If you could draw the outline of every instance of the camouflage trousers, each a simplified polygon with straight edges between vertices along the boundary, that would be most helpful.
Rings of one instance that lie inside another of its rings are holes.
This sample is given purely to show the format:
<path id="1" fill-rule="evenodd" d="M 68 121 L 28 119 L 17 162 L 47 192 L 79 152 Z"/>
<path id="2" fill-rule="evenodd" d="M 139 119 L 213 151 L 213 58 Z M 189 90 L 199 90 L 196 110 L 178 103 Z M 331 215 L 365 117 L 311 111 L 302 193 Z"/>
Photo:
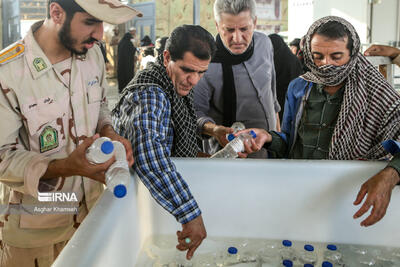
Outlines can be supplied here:
<path id="1" fill-rule="evenodd" d="M 11 246 L 6 244 L 0 240 L 0 267 L 50 267 L 62 250 L 68 241 L 65 241 L 48 246 L 44 247 L 32 248 L 20 248 Z"/>

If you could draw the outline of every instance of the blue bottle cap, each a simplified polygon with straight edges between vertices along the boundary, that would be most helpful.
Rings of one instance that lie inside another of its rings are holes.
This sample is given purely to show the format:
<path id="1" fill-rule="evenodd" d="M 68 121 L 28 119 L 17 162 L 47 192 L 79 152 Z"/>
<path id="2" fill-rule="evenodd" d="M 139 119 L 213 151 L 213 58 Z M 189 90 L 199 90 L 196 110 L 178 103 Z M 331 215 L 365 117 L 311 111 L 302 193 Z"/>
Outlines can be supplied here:
<path id="1" fill-rule="evenodd" d="M 282 266 L 288 267 L 292 267 L 293 266 L 293 262 L 290 260 L 283 260 L 282 264 L 284 265 Z"/>
<path id="2" fill-rule="evenodd" d="M 327 247 L 328 250 L 336 251 L 337 250 L 337 246 L 333 244 L 328 244 Z"/>
<path id="3" fill-rule="evenodd" d="M 227 138 L 229 142 L 231 141 L 235 138 L 234 134 L 230 133 L 232 134 L 229 134 Z"/>
<path id="4" fill-rule="evenodd" d="M 305 266 L 303 267 L 314 267 L 314 265 L 312 264 L 307 263 L 303 265 Z"/>
<path id="5" fill-rule="evenodd" d="M 283 240 L 282 242 L 283 246 L 287 247 L 291 247 L 292 246 L 292 242 L 289 240 Z"/>
<path id="6" fill-rule="evenodd" d="M 114 195 L 118 198 L 122 198 L 126 195 L 127 191 L 126 186 L 122 184 L 120 184 L 114 187 Z"/>
<path id="7" fill-rule="evenodd" d="M 237 254 L 238 251 L 236 247 L 229 247 L 228 249 L 228 253 L 231 254 Z"/>
<path id="8" fill-rule="evenodd" d="M 256 133 L 252 130 L 251 129 L 250 133 L 254 139 L 255 138 L 257 137 Z"/>
<path id="9" fill-rule="evenodd" d="M 114 146 L 112 142 L 110 141 L 104 141 L 101 146 L 101 151 L 105 154 L 109 154 L 113 152 L 114 148 Z"/>
<path id="10" fill-rule="evenodd" d="M 331 262 L 325 261 L 322 263 L 322 267 L 333 267 L 333 264 Z"/>
<path id="11" fill-rule="evenodd" d="M 306 244 L 304 247 L 304 249 L 307 251 L 311 251 L 309 252 L 314 251 L 314 247 L 312 245 Z"/>

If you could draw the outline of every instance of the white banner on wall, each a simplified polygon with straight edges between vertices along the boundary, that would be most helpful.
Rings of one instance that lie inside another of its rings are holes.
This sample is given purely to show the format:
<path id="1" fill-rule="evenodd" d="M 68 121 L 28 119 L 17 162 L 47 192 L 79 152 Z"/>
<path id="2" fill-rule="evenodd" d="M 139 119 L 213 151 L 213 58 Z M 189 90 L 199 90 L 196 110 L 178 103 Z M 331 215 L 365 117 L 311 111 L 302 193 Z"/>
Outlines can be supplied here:
<path id="1" fill-rule="evenodd" d="M 281 20 L 281 0 L 256 0 L 256 12 L 258 19 L 265 20 Z"/>

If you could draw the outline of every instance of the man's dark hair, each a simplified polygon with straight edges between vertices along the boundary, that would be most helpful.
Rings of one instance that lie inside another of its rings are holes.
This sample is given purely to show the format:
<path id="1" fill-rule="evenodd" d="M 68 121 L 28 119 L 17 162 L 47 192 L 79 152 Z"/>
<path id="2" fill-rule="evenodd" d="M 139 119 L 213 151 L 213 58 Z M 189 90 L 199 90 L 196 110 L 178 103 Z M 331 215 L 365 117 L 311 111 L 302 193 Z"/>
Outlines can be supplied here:
<path id="1" fill-rule="evenodd" d="M 166 43 L 168 39 L 168 37 L 163 37 L 156 40 L 156 48 L 157 52 L 159 55 L 162 54 L 165 49 Z"/>
<path id="2" fill-rule="evenodd" d="M 151 38 L 147 35 L 145 35 L 141 40 L 141 46 L 149 46 L 153 45 Z"/>
<path id="3" fill-rule="evenodd" d="M 314 34 L 318 34 L 326 37 L 333 40 L 348 38 L 347 47 L 350 51 L 350 55 L 352 54 L 353 46 L 353 40 L 351 36 L 351 33 L 346 28 L 344 25 L 336 21 L 329 21 L 318 28 Z"/>
<path id="4" fill-rule="evenodd" d="M 300 43 L 301 39 L 300 38 L 296 38 L 292 40 L 289 44 L 289 46 L 294 46 L 298 48 L 296 49 L 300 49 Z"/>
<path id="5" fill-rule="evenodd" d="M 50 4 L 54 2 L 59 4 L 65 11 L 67 16 L 67 20 L 72 20 L 73 15 L 77 12 L 87 12 L 82 8 L 73 0 L 48 0 L 47 13 L 47 18 L 50 18 Z"/>
<path id="6" fill-rule="evenodd" d="M 210 33 L 200 26 L 196 25 L 183 25 L 174 29 L 167 41 L 165 49 L 169 51 L 173 61 L 181 60 L 186 52 L 190 52 L 197 58 L 202 60 L 206 60 L 211 59 L 214 55 L 216 50 L 216 46 L 215 41 L 213 37 Z"/>
<path id="7" fill-rule="evenodd" d="M 154 57 L 154 47 L 146 47 L 143 52 L 143 55 L 146 56 L 150 55 Z"/>

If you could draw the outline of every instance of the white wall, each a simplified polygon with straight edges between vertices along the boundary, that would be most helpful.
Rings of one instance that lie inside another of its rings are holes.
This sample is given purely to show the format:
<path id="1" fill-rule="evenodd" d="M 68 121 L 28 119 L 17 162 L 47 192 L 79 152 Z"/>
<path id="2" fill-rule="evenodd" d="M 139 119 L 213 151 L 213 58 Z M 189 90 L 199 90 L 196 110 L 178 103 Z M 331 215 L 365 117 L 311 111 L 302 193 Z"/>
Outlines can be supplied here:
<path id="1" fill-rule="evenodd" d="M 400 3 L 396 0 L 384 0 L 379 4 L 375 4 L 373 8 L 372 38 L 372 43 L 390 44 L 388 43 L 397 39 L 397 32 L 400 31 L 397 26 L 398 6 Z"/>
<path id="2" fill-rule="evenodd" d="M 288 38 L 289 42 L 296 38 L 300 38 L 305 35 L 308 29 L 313 22 L 313 6 L 314 0 L 289 0 L 288 5 Z"/>
<path id="3" fill-rule="evenodd" d="M 289 29 L 289 41 L 296 37 L 301 37 L 306 33 L 310 25 L 316 20 L 322 17 L 332 15 L 342 17 L 354 25 L 360 37 L 362 43 L 366 42 L 367 38 L 368 12 L 368 2 L 364 0 L 289 0 L 289 16 L 288 21 Z"/>
<path id="4" fill-rule="evenodd" d="M 368 1 L 364 0 L 316 0 L 314 6 L 314 20 L 318 19 L 325 16 L 332 15 L 341 17 L 347 20 L 354 26 L 358 33 L 360 37 L 361 42 L 364 43 L 367 41 L 368 10 Z"/>

